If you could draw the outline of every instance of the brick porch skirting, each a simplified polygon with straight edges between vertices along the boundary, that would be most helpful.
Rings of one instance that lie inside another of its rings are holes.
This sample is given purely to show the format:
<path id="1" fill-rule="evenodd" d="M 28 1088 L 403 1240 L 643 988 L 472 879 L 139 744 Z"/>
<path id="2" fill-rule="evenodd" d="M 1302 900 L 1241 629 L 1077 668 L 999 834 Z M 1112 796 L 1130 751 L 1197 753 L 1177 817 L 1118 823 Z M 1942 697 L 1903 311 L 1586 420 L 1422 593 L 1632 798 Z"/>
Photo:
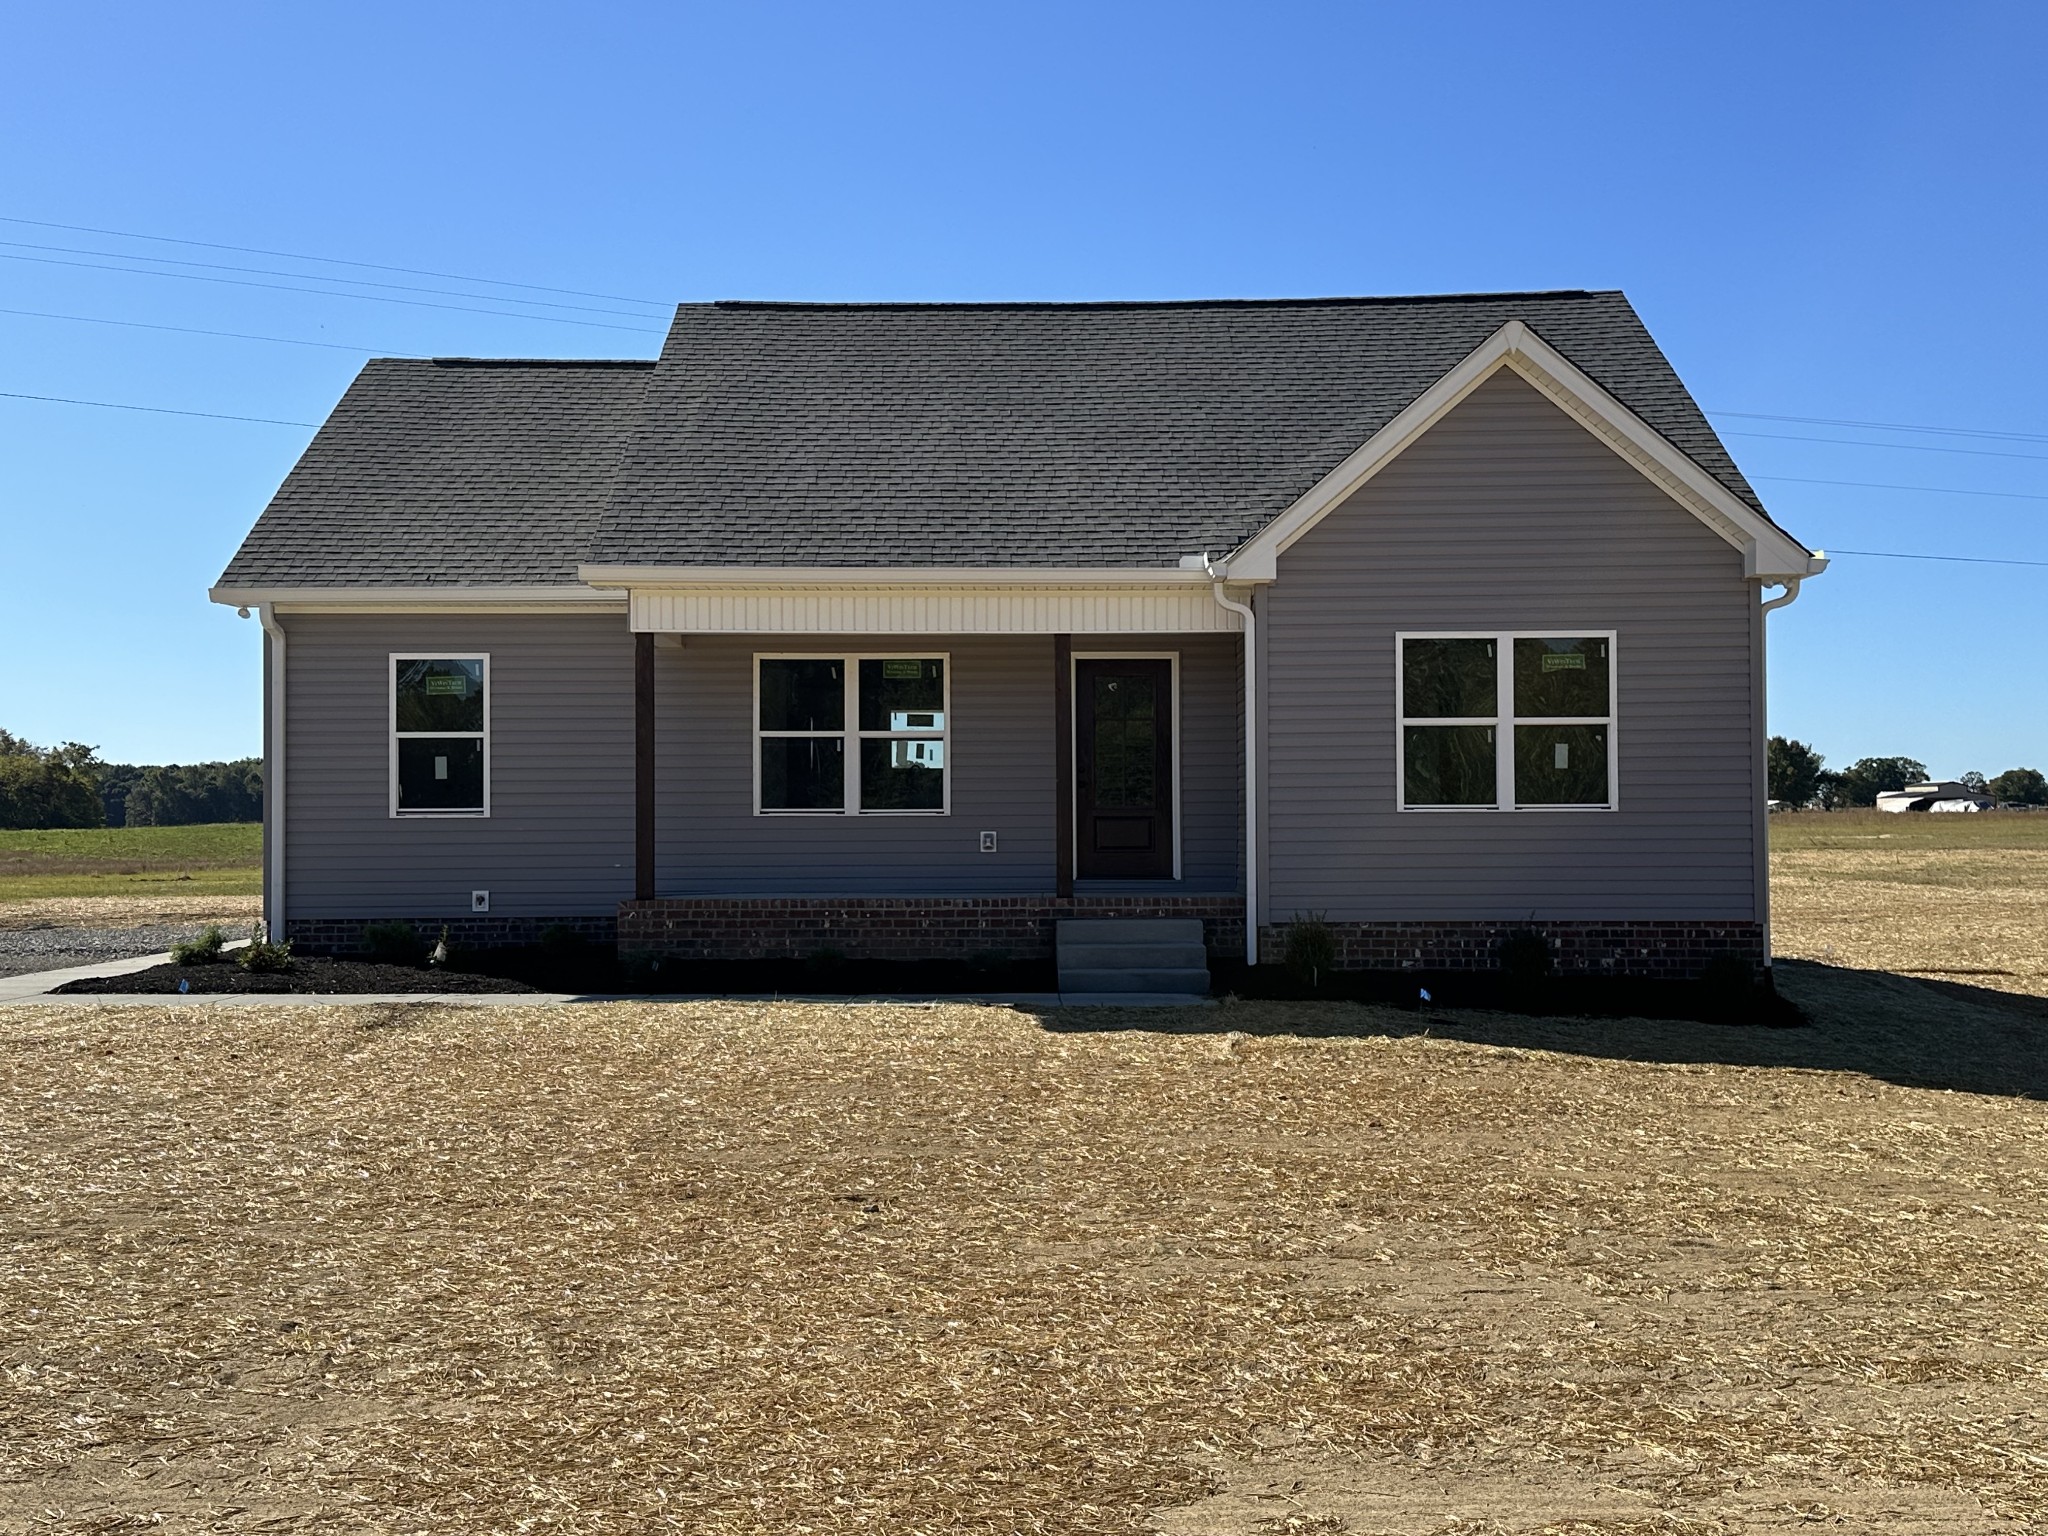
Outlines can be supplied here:
<path id="1" fill-rule="evenodd" d="M 347 954 L 365 951 L 361 931 L 372 922 L 408 921 L 426 943 L 433 944 L 446 926 L 451 944 L 470 949 L 510 947 L 535 944 L 543 933 L 556 926 L 568 928 L 590 942 L 609 945 L 615 937 L 616 921 L 612 916 L 555 916 L 527 917 L 472 914 L 426 917 L 404 914 L 383 918 L 286 918 L 287 935 L 297 951 L 310 954 Z"/>
<path id="2" fill-rule="evenodd" d="M 621 952 L 643 952 L 697 959 L 805 958 L 827 949 L 858 960 L 966 959 L 996 953 L 1015 960 L 1050 957 L 1054 948 L 1054 922 L 1064 918 L 1200 918 L 1206 946 L 1213 953 L 1241 952 L 1244 936 L 1242 898 L 1233 896 L 1159 896 L 1095 895 L 1062 900 L 1051 896 L 779 898 L 664 898 L 620 905 L 616 933 Z"/>
<path id="3" fill-rule="evenodd" d="M 1763 926 L 1750 921 L 1560 921 L 1332 923 L 1340 970 L 1485 970 L 1498 968 L 1501 944 L 1513 934 L 1537 932 L 1549 941 L 1556 971 L 1565 974 L 1608 974 L 1672 980 L 1696 979 L 1713 960 L 1729 954 L 1760 968 L 1768 962 Z M 1280 963 L 1286 950 L 1287 924 L 1262 926 L 1259 952 L 1265 963 Z"/>

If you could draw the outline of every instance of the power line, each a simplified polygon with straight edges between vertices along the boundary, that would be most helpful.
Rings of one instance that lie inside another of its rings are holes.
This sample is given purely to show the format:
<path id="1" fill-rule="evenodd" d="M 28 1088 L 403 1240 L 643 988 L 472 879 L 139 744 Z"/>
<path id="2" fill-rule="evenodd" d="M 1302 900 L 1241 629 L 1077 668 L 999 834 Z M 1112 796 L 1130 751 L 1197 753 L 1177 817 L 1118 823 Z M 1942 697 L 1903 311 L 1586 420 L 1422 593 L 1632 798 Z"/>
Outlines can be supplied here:
<path id="1" fill-rule="evenodd" d="M 1827 554 L 1831 557 L 1837 555 L 1962 563 L 1971 563 L 2048 568 L 2048 561 L 2039 561 L 1996 558 L 1837 549 L 1828 549 Z"/>
<path id="2" fill-rule="evenodd" d="M 159 407 L 126 403 L 89 400 L 0 390 L 0 398 L 7 398 L 153 413 L 309 428 L 317 428 L 320 424 L 316 423 Z"/>
<path id="3" fill-rule="evenodd" d="M 1848 439 L 1740 431 L 1725 431 L 1720 435 L 1756 439 L 1820 443 L 1904 451 L 1936 452 L 1975 456 L 1989 456 L 2048 462 L 2048 455 L 1951 447 L 1941 445 L 1871 442 Z"/>
<path id="4" fill-rule="evenodd" d="M 554 293 L 572 297 L 600 298 L 613 301 L 669 307 L 665 301 L 566 289 L 458 274 L 265 249 L 45 221 L 0 215 L 0 223 L 87 233 L 295 260 L 354 267 L 365 269 Z"/>
<path id="5" fill-rule="evenodd" d="M 656 334 L 658 328 L 629 326 L 558 316 L 542 316 L 501 309 L 488 309 L 372 294 L 342 292 L 181 272 L 164 272 L 47 257 L 29 256 L 0 252 L 2 260 L 108 271 L 321 296 L 479 314 L 541 322 L 625 331 L 645 336 Z"/>
<path id="6" fill-rule="evenodd" d="M 63 254 L 102 257 L 124 262 L 150 262 L 162 266 L 190 267 L 263 276 L 287 277 L 301 280 L 454 297 L 485 299 L 492 302 L 513 303 L 537 307 L 647 319 L 632 312 L 586 305 L 571 305 L 553 301 L 481 295 L 460 291 L 305 273 L 285 270 L 255 268 L 237 264 L 214 263 L 14 241 L 0 241 L 0 245 L 17 250 L 49 251 Z"/>
<path id="7" fill-rule="evenodd" d="M 1752 476 L 1751 479 L 1781 483 L 1793 483 L 1940 494 L 1948 494 L 2041 501 L 2048 501 L 2048 494 L 2024 493 L 1864 482 L 1850 482 L 1837 480 L 1779 476 Z"/>
<path id="8" fill-rule="evenodd" d="M 0 307 L 0 314 L 156 330 L 170 332 L 349 351 L 371 355 L 416 358 L 429 356 L 390 349 L 294 338 L 287 338 L 110 318 L 81 316 Z"/>
<path id="9" fill-rule="evenodd" d="M 1765 420 L 1799 424 L 1843 427 L 2036 442 L 2048 442 L 2048 434 L 2040 434 L 1825 418 L 1728 411 L 1707 411 L 1707 415 L 1737 419 Z"/>

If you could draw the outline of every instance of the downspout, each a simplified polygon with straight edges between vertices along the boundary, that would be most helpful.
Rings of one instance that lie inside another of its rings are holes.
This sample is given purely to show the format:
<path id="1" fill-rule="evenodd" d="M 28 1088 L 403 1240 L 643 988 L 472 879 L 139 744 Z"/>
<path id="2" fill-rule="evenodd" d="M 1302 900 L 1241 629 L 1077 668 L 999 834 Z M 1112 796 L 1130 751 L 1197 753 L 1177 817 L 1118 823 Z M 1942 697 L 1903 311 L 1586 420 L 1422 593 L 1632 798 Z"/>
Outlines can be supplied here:
<path id="1" fill-rule="evenodd" d="M 1786 576 L 1776 583 L 1766 582 L 1759 585 L 1780 584 L 1785 588 L 1778 597 L 1761 602 L 1757 626 L 1756 687 L 1755 717 L 1758 784 L 1768 799 L 1767 614 L 1797 600 L 1804 576 Z M 1757 883 L 1764 952 L 1765 983 L 1771 983 L 1774 957 L 1770 900 L 1768 806 L 1758 807 L 1762 834 L 1758 841 L 1759 878 Z M 1819 574 L 1829 564 L 1824 552 L 1815 552 L 1809 559 L 1808 576 Z"/>
<path id="2" fill-rule="evenodd" d="M 264 888 L 265 938 L 280 943 L 287 937 L 285 898 L 285 765 L 286 635 L 270 603 L 260 603 L 256 610 L 269 647 L 266 659 L 266 722 L 264 793 L 266 822 Z"/>
<path id="3" fill-rule="evenodd" d="M 1224 587 L 1228 569 L 1210 562 L 1205 554 L 1203 565 L 1212 582 L 1213 599 L 1223 608 L 1243 616 L 1244 783 L 1245 957 L 1248 967 L 1259 963 L 1258 848 L 1258 773 L 1256 616 L 1252 606 L 1227 597 Z"/>

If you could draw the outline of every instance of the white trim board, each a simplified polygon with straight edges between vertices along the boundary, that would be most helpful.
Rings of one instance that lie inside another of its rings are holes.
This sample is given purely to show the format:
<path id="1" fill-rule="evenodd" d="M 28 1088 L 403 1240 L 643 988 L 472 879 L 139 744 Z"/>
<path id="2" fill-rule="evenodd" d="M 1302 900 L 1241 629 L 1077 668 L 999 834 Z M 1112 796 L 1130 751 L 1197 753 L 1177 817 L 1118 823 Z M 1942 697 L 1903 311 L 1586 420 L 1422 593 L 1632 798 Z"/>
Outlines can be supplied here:
<path id="1" fill-rule="evenodd" d="M 1609 448 L 1744 555 L 1746 576 L 1769 584 L 1816 574 L 1827 564 L 1722 485 L 1519 320 L 1504 325 L 1362 445 L 1285 511 L 1233 553 L 1225 564 L 1230 581 L 1264 582 L 1277 579 L 1277 558 L 1486 381 L 1504 368 L 1514 372 L 1600 439 Z"/>
<path id="2" fill-rule="evenodd" d="M 566 584 L 538 586 L 466 587 L 380 587 L 366 586 L 243 588 L 217 586 L 208 590 L 209 600 L 220 605 L 253 608 L 267 603 L 279 612 L 379 613 L 384 612 L 433 612 L 624 611 L 626 603 L 622 594 Z"/>

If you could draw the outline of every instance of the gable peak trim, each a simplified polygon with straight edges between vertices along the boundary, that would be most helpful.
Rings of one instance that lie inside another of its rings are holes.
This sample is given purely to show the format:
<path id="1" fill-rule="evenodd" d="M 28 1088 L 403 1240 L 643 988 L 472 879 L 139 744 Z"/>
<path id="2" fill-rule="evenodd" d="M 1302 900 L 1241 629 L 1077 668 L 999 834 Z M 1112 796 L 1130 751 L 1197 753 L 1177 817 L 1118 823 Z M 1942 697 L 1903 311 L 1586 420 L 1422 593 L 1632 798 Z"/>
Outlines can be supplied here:
<path id="1" fill-rule="evenodd" d="M 1817 573 L 1813 555 L 1795 540 L 1713 477 L 1520 320 L 1508 321 L 1233 554 L 1226 564 L 1234 580 L 1269 581 L 1277 578 L 1277 558 L 1496 373 L 1509 370 L 1538 391 L 1744 556 L 1746 574 L 1753 579 Z"/>

